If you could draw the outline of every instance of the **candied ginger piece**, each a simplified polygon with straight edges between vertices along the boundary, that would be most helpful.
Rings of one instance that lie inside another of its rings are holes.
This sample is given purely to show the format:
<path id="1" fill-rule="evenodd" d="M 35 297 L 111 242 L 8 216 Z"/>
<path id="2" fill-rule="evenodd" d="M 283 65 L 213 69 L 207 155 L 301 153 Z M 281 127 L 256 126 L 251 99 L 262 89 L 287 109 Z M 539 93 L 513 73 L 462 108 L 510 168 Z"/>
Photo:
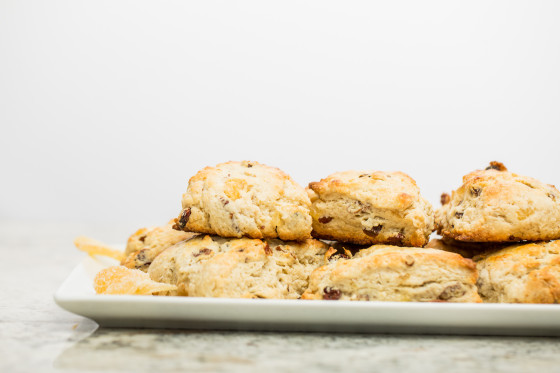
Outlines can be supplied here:
<path id="1" fill-rule="evenodd" d="M 74 243 L 77 248 L 87 253 L 91 256 L 99 255 L 113 258 L 120 261 L 124 260 L 124 253 L 120 251 L 114 249 L 104 244 L 90 238 L 83 236 L 75 238 Z"/>
<path id="2" fill-rule="evenodd" d="M 151 295 L 156 292 L 177 290 L 176 286 L 151 280 L 148 274 L 142 271 L 134 269 L 130 269 L 122 266 L 112 266 L 102 270 L 95 276 L 94 283 L 94 288 L 97 294 L 141 295 Z"/>

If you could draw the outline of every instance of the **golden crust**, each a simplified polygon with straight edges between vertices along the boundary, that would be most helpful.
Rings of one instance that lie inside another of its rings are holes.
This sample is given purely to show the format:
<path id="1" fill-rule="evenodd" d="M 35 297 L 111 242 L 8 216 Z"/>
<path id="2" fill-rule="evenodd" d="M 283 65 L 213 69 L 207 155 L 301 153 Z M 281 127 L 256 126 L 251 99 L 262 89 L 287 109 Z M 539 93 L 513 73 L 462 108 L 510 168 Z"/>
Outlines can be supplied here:
<path id="1" fill-rule="evenodd" d="M 394 245 L 423 247 L 434 228 L 434 220 L 432 206 L 421 197 L 419 189 L 413 179 L 401 172 L 363 171 L 346 171 L 333 174 L 317 182 L 309 183 L 308 192 L 312 203 L 311 212 L 313 220 L 313 237 L 317 238 L 362 244 L 386 243 Z"/>
<path id="2" fill-rule="evenodd" d="M 380 245 L 375 245 L 357 253 L 352 259 L 346 260 L 342 259 L 319 268 L 312 273 L 308 290 L 303 294 L 302 299 L 413 301 L 481 302 L 475 286 L 477 278 L 476 266 L 470 259 L 466 259 L 457 254 L 438 250 Z"/>
<path id="3" fill-rule="evenodd" d="M 560 241 L 552 241 L 513 245 L 494 252 L 488 253 L 475 258 L 480 276 L 478 282 L 479 291 L 485 302 L 518 303 L 558 303 L 560 299 Z"/>
<path id="4" fill-rule="evenodd" d="M 245 161 L 241 162 L 226 162 L 213 167 L 206 167 L 191 178 L 186 192 L 183 196 L 182 203 L 183 209 L 174 227 L 181 230 L 211 234 L 216 234 L 223 237 L 278 238 L 285 240 L 304 240 L 311 237 L 311 218 L 309 214 L 310 201 L 304 189 L 292 180 L 290 176 L 278 169 L 255 162 Z"/>
<path id="5" fill-rule="evenodd" d="M 518 175 L 507 171 L 504 165 L 494 161 L 487 169 L 475 171 L 465 176 L 461 187 L 452 193 L 451 198 L 436 213 L 436 225 L 439 233 L 443 236 L 460 241 L 479 242 L 506 242 L 547 240 L 560 238 L 560 193 L 554 186 L 545 184 L 533 178 Z"/>
<path id="6" fill-rule="evenodd" d="M 337 194 L 344 195 L 359 200 L 364 197 L 364 190 L 367 193 L 374 191 L 378 193 L 374 196 L 369 197 L 376 200 L 376 205 L 383 208 L 399 210 L 408 208 L 413 202 L 415 197 L 418 193 L 418 188 L 415 181 L 409 176 L 403 172 L 365 171 L 350 170 L 332 174 L 318 182 L 310 182 L 308 187 L 320 196 L 327 196 L 331 194 Z M 387 183 L 376 183 L 376 181 L 381 181 Z"/>

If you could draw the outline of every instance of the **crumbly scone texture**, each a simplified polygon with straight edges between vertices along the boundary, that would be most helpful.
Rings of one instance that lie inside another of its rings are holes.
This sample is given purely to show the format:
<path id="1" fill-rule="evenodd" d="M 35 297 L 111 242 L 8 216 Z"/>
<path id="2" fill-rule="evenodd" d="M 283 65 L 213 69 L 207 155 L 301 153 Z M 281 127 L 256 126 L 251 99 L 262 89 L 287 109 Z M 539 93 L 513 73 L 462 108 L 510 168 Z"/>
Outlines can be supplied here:
<path id="1" fill-rule="evenodd" d="M 218 235 L 223 237 L 278 238 L 284 240 L 304 240 L 310 237 L 312 226 L 310 212 L 310 202 L 305 190 L 281 170 L 255 162 L 244 161 L 223 163 L 213 167 L 206 167 L 190 179 L 187 190 L 182 199 L 182 211 L 176 222 L 176 229 Z"/>
<path id="2" fill-rule="evenodd" d="M 485 302 L 502 303 L 558 303 L 560 299 L 560 241 L 552 241 L 512 245 L 492 253 L 473 258 L 476 262 L 479 274 L 477 283 L 481 297 Z"/>
<path id="3" fill-rule="evenodd" d="M 560 193 L 554 186 L 545 184 L 535 179 L 509 172 L 500 162 L 492 162 L 490 166 L 484 170 L 477 170 L 463 177 L 463 185 L 449 196 L 443 194 L 442 199 L 443 206 L 436 212 L 436 222 L 438 233 L 445 237 L 461 241 L 480 242 L 506 242 L 550 240 L 560 238 Z"/>
<path id="4" fill-rule="evenodd" d="M 327 254 L 329 246 L 321 241 L 310 239 L 299 242 L 285 242 L 274 239 L 266 240 L 243 238 L 227 238 L 205 235 L 178 244 L 166 250 L 154 260 L 148 272 L 152 280 L 177 286 L 177 290 L 165 293 L 160 295 L 172 295 L 206 297 L 296 299 L 307 289 L 309 275 L 314 269 L 328 262 L 329 258 Z"/>
<path id="5" fill-rule="evenodd" d="M 313 221 L 313 237 L 367 245 L 383 243 L 392 245 L 422 247 L 427 244 L 429 235 L 434 231 L 434 214 L 431 204 L 422 197 L 414 180 L 402 172 L 362 171 L 346 171 L 333 174 L 318 182 L 309 183 L 308 192 L 312 203 L 311 214 Z"/>
<path id="6" fill-rule="evenodd" d="M 428 302 L 432 301 L 453 302 L 481 302 L 476 286 L 477 272 L 474 262 L 457 254 L 433 249 L 401 247 L 382 245 L 375 245 L 359 252 L 352 259 L 341 259 L 316 269 L 311 275 L 308 288 L 301 299 L 393 301 L 409 301 Z"/>
<path id="7" fill-rule="evenodd" d="M 135 269 L 139 269 L 146 272 L 149 266 L 152 262 L 161 252 L 179 242 L 190 239 L 196 235 L 195 233 L 178 231 L 172 228 L 174 222 L 172 221 L 167 224 L 162 226 L 150 228 L 141 228 L 129 237 L 125 251 L 125 258 L 121 264 L 128 268 Z"/>

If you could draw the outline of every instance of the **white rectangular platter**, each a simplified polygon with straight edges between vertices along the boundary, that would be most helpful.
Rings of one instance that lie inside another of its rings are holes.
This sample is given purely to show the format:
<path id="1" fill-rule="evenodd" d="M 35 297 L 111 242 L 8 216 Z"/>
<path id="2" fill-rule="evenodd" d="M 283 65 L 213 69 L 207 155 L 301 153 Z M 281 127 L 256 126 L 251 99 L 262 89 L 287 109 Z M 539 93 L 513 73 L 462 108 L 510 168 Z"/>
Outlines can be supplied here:
<path id="1" fill-rule="evenodd" d="M 272 300 L 180 297 L 96 295 L 92 285 L 94 276 L 100 269 L 117 263 L 107 259 L 94 259 L 88 257 L 74 269 L 55 294 L 55 301 L 61 308 L 94 320 L 102 327 L 177 328 L 194 329 L 340 332 L 379 333 L 454 334 L 560 336 L 560 305 L 436 303 L 398 302 Z"/>

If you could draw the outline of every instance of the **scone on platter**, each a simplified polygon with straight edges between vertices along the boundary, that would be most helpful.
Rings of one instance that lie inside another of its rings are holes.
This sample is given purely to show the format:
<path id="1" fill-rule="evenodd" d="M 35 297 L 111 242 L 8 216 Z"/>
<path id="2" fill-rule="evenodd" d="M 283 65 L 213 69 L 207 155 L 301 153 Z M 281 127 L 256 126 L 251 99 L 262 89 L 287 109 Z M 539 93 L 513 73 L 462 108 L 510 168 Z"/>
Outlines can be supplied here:
<path id="1" fill-rule="evenodd" d="M 162 226 L 150 228 L 141 228 L 129 237 L 125 251 L 125 257 L 122 261 L 121 264 L 128 268 L 141 270 L 146 272 L 149 266 L 152 262 L 161 252 L 177 243 L 191 238 L 197 234 L 193 233 L 179 231 L 172 229 L 173 220 L 167 224 Z"/>
<path id="2" fill-rule="evenodd" d="M 187 190 L 182 199 L 182 212 L 176 220 L 175 228 L 180 230 L 218 235 L 223 237 L 278 238 L 284 240 L 304 240 L 311 237 L 311 229 L 310 202 L 305 190 L 281 170 L 255 162 L 245 161 L 241 162 L 226 162 L 213 167 L 206 167 L 190 179 Z"/>
<path id="3" fill-rule="evenodd" d="M 457 254 L 434 249 L 401 247 L 382 245 L 375 245 L 367 249 L 361 250 L 352 259 L 341 259 L 316 269 L 311 275 L 308 288 L 301 299 L 393 301 L 408 301 L 429 302 L 433 301 L 452 302 L 481 302 L 476 286 L 477 275 L 476 266 L 470 259 L 466 259 Z"/>
<path id="4" fill-rule="evenodd" d="M 303 189 L 281 170 L 255 162 L 224 162 L 214 167 L 206 167 L 190 179 L 183 197 L 181 215 L 164 226 L 140 229 L 129 238 L 124 252 L 86 237 L 79 237 L 74 241 L 77 247 L 92 256 L 106 256 L 117 259 L 122 265 L 105 268 L 95 276 L 94 289 L 100 294 L 172 295 L 202 297 L 339 300 L 442 302 L 555 303 L 560 302 L 560 241 L 549 241 L 560 238 L 560 193 L 555 187 L 531 178 L 509 172 L 502 163 L 492 162 L 489 167 L 464 176 L 462 186 L 450 195 L 442 195 L 442 207 L 434 214 L 431 205 L 422 197 L 414 180 L 402 172 L 350 171 L 335 173 Z M 443 238 L 427 241 L 436 227 Z"/>
<path id="5" fill-rule="evenodd" d="M 153 281 L 177 286 L 177 290 L 166 292 L 161 295 L 171 295 L 207 297 L 291 299 L 298 299 L 307 287 L 310 273 L 316 268 L 329 260 L 328 245 L 320 241 L 312 239 L 299 242 L 285 242 L 275 239 L 265 240 L 245 238 L 224 238 L 216 236 L 202 235 L 189 240 L 182 242 L 168 249 L 158 256 L 149 268 L 148 274 Z"/>
<path id="6" fill-rule="evenodd" d="M 498 251 L 494 251 L 475 258 L 479 274 L 478 283 L 479 292 L 485 302 L 510 303 L 560 303 L 560 240 L 550 242 L 541 242 L 511 245 Z"/>
<path id="7" fill-rule="evenodd" d="M 463 177 L 463 185 L 450 195 L 442 195 L 442 206 L 436 213 L 436 222 L 438 233 L 445 237 L 460 241 L 481 242 L 514 242 L 526 240 L 532 241 L 556 239 L 560 238 L 560 193 L 554 186 L 543 183 L 535 179 L 509 172 L 503 164 L 497 162 L 493 162 L 484 170 L 475 171 Z"/>
<path id="8" fill-rule="evenodd" d="M 319 182 L 310 183 L 308 189 L 311 201 L 311 215 L 313 219 L 313 237 L 361 244 L 371 244 L 382 243 L 392 245 L 422 247 L 427 244 L 428 238 L 434 229 L 434 219 L 432 207 L 422 196 L 414 180 L 402 172 L 362 171 L 346 171 L 332 174 Z"/>

